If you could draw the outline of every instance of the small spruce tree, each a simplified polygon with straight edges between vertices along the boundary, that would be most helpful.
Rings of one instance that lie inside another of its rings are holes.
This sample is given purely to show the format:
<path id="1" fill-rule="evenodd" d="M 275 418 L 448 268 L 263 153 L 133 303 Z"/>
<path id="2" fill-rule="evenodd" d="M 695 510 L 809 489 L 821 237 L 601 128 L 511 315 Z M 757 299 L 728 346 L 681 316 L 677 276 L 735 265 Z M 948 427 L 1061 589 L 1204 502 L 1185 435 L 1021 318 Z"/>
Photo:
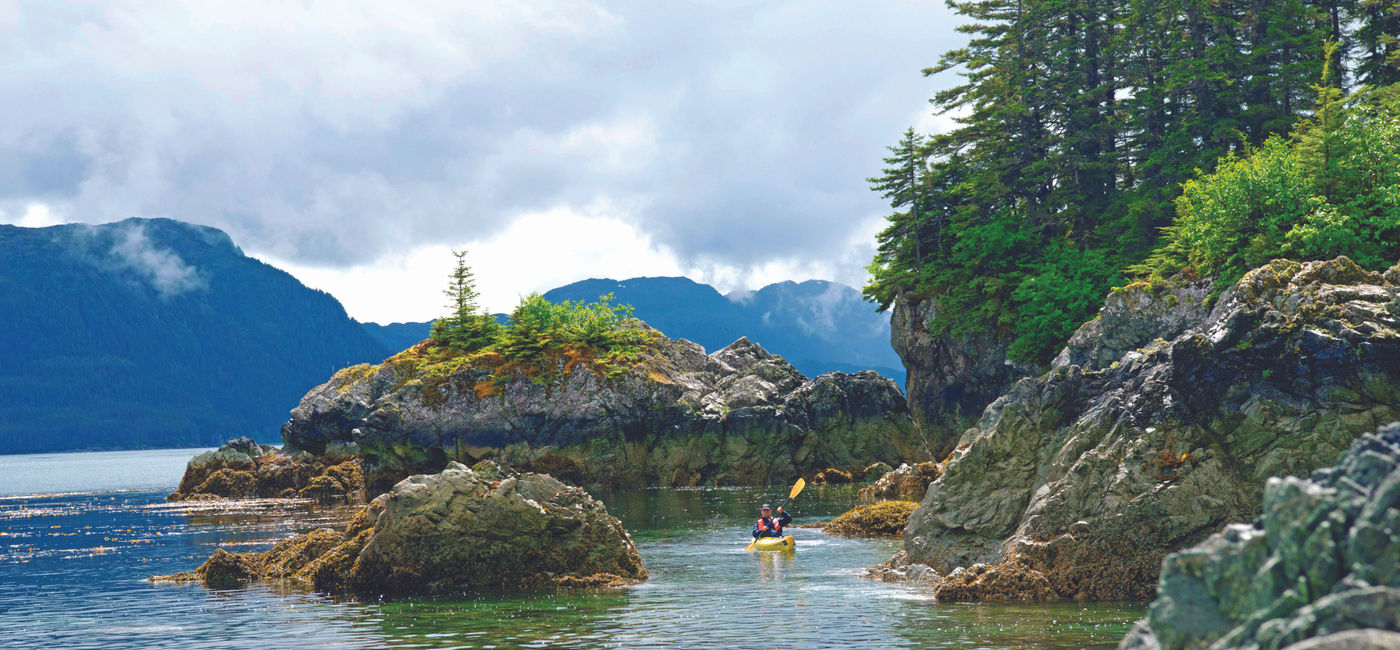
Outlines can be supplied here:
<path id="1" fill-rule="evenodd" d="M 479 294 L 475 289 L 474 275 L 466 261 L 467 250 L 453 251 L 456 261 L 453 271 L 449 275 L 448 287 L 442 291 L 448 299 L 448 315 L 433 322 L 431 334 L 433 340 L 464 352 L 480 350 L 494 342 L 498 332 L 498 325 L 493 316 L 483 311 L 478 303 Z"/>

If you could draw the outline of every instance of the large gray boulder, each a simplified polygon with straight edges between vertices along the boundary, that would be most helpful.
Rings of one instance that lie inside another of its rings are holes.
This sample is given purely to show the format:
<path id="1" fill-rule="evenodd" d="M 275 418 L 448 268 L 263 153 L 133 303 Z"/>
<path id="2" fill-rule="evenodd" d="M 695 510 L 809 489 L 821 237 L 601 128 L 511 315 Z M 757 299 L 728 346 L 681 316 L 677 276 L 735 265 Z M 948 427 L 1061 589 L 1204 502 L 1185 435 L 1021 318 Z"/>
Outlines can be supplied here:
<path id="1" fill-rule="evenodd" d="M 505 365 L 491 355 L 461 356 L 426 341 L 378 365 L 346 368 L 305 396 L 281 432 L 288 447 L 319 454 L 333 443 L 354 442 L 364 460 L 371 489 L 386 487 L 409 473 L 438 471 L 450 460 L 469 462 L 490 458 L 513 466 L 567 468 L 586 484 L 613 486 L 724 484 L 766 484 L 812 474 L 827 467 L 859 467 L 871 463 L 928 460 L 930 452 L 894 382 L 875 373 L 829 373 L 809 380 L 783 359 L 744 338 L 711 355 L 690 341 L 668 339 L 658 333 L 634 365 L 602 371 L 584 355 L 562 356 L 546 376 Z"/>
<path id="2" fill-rule="evenodd" d="M 257 579 L 289 580 L 329 593 L 351 593 L 365 595 L 451 593 L 487 589 L 626 585 L 649 577 L 629 535 L 603 505 L 580 488 L 564 484 L 547 475 L 514 472 L 487 461 L 470 468 L 454 462 L 439 474 L 410 476 L 363 508 L 344 532 L 322 529 L 281 542 L 263 553 L 232 554 L 218 549 L 208 562 L 192 572 L 152 578 L 156 582 L 199 583 L 216 588 L 238 586 Z"/>
<path id="3" fill-rule="evenodd" d="M 946 576 L 958 568 L 986 564 L 987 583 L 1001 569 L 1039 585 L 1032 571 L 1045 577 L 1054 598 L 1147 599 L 1154 594 L 1163 556 L 1202 540 L 1230 521 L 1248 521 L 1259 513 L 1265 481 L 1271 476 L 1304 475 L 1337 457 L 1358 435 L 1400 417 L 1400 266 L 1381 274 L 1366 272 L 1345 258 L 1304 264 L 1279 260 L 1251 272 L 1221 295 L 1206 318 L 1173 337 L 1155 339 L 1103 367 L 1101 355 L 1081 351 L 1090 367 L 1069 364 L 1021 381 L 987 408 L 977 426 L 967 430 L 904 532 L 907 559 Z"/>
<path id="4" fill-rule="evenodd" d="M 1146 620 L 1123 642 L 1121 648 L 1174 650 L 1188 648 L 1400 648 L 1400 422 L 1359 438 L 1335 466 L 1317 471 L 1309 478 L 1270 478 L 1264 490 L 1263 514 L 1251 524 L 1233 524 L 1196 546 L 1166 557 L 1157 597 Z"/>

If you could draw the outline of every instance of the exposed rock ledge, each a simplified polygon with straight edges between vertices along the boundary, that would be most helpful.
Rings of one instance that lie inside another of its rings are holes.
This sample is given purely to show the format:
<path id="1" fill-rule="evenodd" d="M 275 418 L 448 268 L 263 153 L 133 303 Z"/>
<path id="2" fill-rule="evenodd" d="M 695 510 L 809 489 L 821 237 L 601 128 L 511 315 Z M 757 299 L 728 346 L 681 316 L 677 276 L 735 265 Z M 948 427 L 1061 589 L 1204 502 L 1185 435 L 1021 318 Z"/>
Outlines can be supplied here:
<path id="1" fill-rule="evenodd" d="M 1131 650 L 1199 648 L 1400 648 L 1400 422 L 1357 440 L 1336 466 L 1315 472 L 1310 479 L 1271 478 L 1265 487 L 1263 513 L 1253 524 L 1234 524 L 1199 545 L 1166 558 L 1158 592 L 1147 619 L 1120 646 Z"/>
<path id="2" fill-rule="evenodd" d="M 354 446 L 332 445 L 322 457 L 304 453 L 288 454 L 275 447 L 259 444 L 245 437 L 231 440 L 219 449 L 197 455 L 188 462 L 179 487 L 166 498 L 170 501 L 204 500 L 222 498 L 303 498 L 325 503 L 346 503 L 357 504 L 365 502 L 365 479 Z"/>
<path id="3" fill-rule="evenodd" d="M 1076 349 L 1064 353 L 1060 366 L 1039 377 L 1024 379 L 986 409 L 978 426 L 967 430 L 905 530 L 906 563 L 925 566 L 940 577 L 982 563 L 975 582 L 993 584 L 996 572 L 1005 570 L 1032 589 L 1022 595 L 1033 598 L 1148 599 L 1154 594 L 1163 556 L 1198 542 L 1231 521 L 1247 521 L 1259 514 L 1265 481 L 1272 476 L 1303 475 L 1336 458 L 1359 435 L 1400 417 L 1400 265 L 1380 274 L 1367 272 L 1345 258 L 1302 264 L 1281 259 L 1253 271 L 1225 292 L 1203 320 L 1193 323 L 1178 314 L 1204 314 L 1191 291 L 1141 292 L 1130 301 L 1109 301 L 1098 319 L 1103 323 L 1135 321 L 1133 337 L 1150 342 L 1102 366 L 1115 342 L 1097 350 L 1089 337 L 1076 337 Z M 1127 308 L 1149 316 L 1131 319 L 1118 312 Z M 977 590 L 963 590 L 958 597 L 979 598 Z M 1163 300 L 1161 307 L 1142 304 L 1153 299 Z"/>
<path id="4" fill-rule="evenodd" d="M 415 471 L 438 471 L 449 459 L 468 463 L 487 458 L 512 466 L 570 471 L 582 483 L 617 487 L 712 484 L 765 484 L 813 474 L 827 467 L 862 467 L 870 463 L 928 460 L 929 451 L 894 382 L 875 373 L 829 373 L 809 380 L 785 361 L 744 338 L 709 356 L 695 343 L 657 336 L 634 365 L 608 374 L 592 368 L 586 354 L 560 357 L 555 378 L 545 381 L 491 367 L 488 354 L 479 359 L 455 355 L 426 341 L 378 365 L 347 368 L 305 396 L 281 432 L 287 447 L 321 454 L 332 444 L 355 443 L 364 459 L 370 490 Z"/>
<path id="5" fill-rule="evenodd" d="M 236 587 L 258 579 L 286 579 L 330 593 L 387 594 L 426 594 L 486 588 L 612 586 L 634 583 L 649 577 L 628 534 L 603 506 L 580 488 L 568 486 L 547 475 L 514 473 L 488 461 L 470 468 L 454 462 L 440 474 L 410 476 L 362 509 L 343 533 L 324 528 L 280 543 L 267 552 L 236 554 L 218 548 L 207 562 L 192 572 L 151 578 L 154 582 L 201 583 L 212 588 Z"/>

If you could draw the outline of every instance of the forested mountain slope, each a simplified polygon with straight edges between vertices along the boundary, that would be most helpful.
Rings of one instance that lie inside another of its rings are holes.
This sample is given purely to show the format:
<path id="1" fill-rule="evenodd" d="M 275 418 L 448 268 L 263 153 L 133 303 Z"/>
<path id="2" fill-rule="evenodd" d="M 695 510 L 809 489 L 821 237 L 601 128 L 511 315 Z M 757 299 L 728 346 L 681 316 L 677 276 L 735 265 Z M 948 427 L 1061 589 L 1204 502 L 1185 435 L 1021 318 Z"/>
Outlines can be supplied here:
<path id="1" fill-rule="evenodd" d="M 0 362 L 0 453 L 216 445 L 238 434 L 271 440 L 305 391 L 345 365 L 382 360 L 389 351 L 366 333 L 329 294 L 307 288 L 289 274 L 244 255 L 222 231 L 169 220 L 131 219 L 101 226 L 67 225 L 36 229 L 0 225 L 0 336 L 4 349 Z"/>

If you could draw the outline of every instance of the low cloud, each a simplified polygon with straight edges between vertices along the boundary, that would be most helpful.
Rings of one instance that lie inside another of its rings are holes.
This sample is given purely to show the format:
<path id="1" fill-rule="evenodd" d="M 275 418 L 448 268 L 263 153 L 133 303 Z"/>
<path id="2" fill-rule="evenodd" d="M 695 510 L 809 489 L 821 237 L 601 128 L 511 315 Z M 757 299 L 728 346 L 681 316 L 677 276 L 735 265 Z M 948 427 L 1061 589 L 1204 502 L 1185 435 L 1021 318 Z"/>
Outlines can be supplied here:
<path id="1" fill-rule="evenodd" d="M 118 266 L 133 273 L 146 282 L 165 299 L 188 292 L 207 288 L 207 281 L 197 269 L 186 263 L 175 252 L 154 245 L 148 236 L 144 226 L 137 224 L 127 224 L 119 230 L 108 253 L 111 259 Z"/>
<path id="2" fill-rule="evenodd" d="M 878 172 L 885 149 L 910 124 L 927 122 L 927 97 L 951 80 L 924 80 L 918 72 L 959 41 L 941 3 L 778 2 L 707 5 L 540 0 L 506 3 L 167 2 L 139 0 L 15 4 L 0 0 L 0 57 L 24 64 L 0 67 L 0 210 L 13 216 L 40 202 L 64 219 L 96 223 L 127 216 L 167 217 L 220 227 L 247 250 L 309 269 L 357 268 L 425 247 L 486 241 L 509 231 L 518 220 L 553 211 L 584 213 L 601 204 L 616 208 L 599 218 L 625 222 L 680 268 L 732 289 L 755 285 L 786 269 L 859 284 L 869 255 L 850 255 L 849 236 L 886 210 L 862 179 Z M 159 283 L 178 292 L 193 282 L 163 256 L 136 255 Z"/>

